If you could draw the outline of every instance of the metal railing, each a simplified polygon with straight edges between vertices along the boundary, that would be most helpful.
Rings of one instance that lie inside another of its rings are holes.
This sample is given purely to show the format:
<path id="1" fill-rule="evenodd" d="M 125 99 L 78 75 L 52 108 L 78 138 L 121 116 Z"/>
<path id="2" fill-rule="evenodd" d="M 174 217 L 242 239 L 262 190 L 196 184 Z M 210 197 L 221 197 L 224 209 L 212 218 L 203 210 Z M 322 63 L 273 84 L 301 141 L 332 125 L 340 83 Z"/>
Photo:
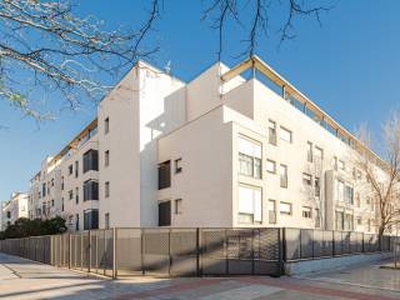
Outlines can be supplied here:
<path id="1" fill-rule="evenodd" d="M 390 251 L 394 249 L 395 237 L 373 235 L 354 232 L 327 231 L 311 229 L 271 228 L 158 228 L 116 228 L 104 230 L 93 230 L 69 234 L 11 239 L 0 241 L 0 251 L 6 253 L 23 257 L 60 267 L 65 267 L 117 278 L 116 277 L 151 274 L 165 276 L 239 275 L 266 275 L 279 276 L 284 273 L 284 263 L 292 261 L 382 251 Z"/>

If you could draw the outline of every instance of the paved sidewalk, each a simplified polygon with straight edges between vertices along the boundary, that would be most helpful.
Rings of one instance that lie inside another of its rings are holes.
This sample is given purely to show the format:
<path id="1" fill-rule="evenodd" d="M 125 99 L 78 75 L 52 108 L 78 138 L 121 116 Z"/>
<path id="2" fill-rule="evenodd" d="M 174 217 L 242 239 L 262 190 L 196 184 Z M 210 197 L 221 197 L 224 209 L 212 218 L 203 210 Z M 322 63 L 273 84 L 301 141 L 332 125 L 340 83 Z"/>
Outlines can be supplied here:
<path id="1" fill-rule="evenodd" d="M 107 279 L 98 278 L 64 269 L 60 269 L 0 253 L 0 299 L 116 299 L 120 300 L 129 299 L 205 299 L 209 300 L 224 299 L 230 300 L 243 299 L 253 300 L 272 299 L 276 300 L 287 299 L 360 299 L 364 300 L 371 299 L 387 300 L 392 299 L 400 299 L 400 270 L 380 269 L 377 265 L 367 266 L 330 273 L 292 278 L 287 277 L 275 278 L 256 276 L 252 277 L 210 278 L 191 278 L 157 279 L 149 277 L 140 277 L 132 279 L 114 281 Z"/>

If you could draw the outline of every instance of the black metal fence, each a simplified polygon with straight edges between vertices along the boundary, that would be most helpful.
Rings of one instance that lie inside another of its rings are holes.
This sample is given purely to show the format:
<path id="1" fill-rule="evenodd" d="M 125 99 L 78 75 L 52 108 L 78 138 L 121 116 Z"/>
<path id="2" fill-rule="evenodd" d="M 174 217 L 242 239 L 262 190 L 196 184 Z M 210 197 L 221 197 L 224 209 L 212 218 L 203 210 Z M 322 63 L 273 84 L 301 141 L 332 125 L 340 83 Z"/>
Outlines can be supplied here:
<path id="1" fill-rule="evenodd" d="M 115 277 L 139 275 L 184 276 L 230 275 L 267 275 L 278 276 L 284 274 L 284 262 L 305 259 L 315 259 L 345 255 L 381 251 L 390 251 L 394 249 L 395 237 L 386 236 L 379 238 L 375 235 L 352 232 L 327 231 L 308 229 L 276 228 L 116 228 L 105 230 L 94 230 L 68 234 L 4 240 L 0 242 L 0 251 L 60 267 L 65 267 Z"/>

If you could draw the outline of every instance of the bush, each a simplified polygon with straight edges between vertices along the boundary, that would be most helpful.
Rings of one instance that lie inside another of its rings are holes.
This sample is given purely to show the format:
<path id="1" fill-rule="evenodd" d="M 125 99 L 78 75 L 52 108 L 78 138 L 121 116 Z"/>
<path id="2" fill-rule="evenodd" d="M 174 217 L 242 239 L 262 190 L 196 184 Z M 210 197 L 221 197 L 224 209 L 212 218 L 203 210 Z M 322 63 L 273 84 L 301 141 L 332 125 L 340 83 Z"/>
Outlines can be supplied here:
<path id="1" fill-rule="evenodd" d="M 66 232 L 67 228 L 65 224 L 66 220 L 58 216 L 51 219 L 46 220 L 42 220 L 38 219 L 32 220 L 25 218 L 21 218 L 16 220 L 14 224 L 7 227 L 7 229 L 3 233 L 3 238 L 18 238 L 32 236 L 49 235 L 58 234 Z M 0 234 L 0 239 L 2 237 Z"/>

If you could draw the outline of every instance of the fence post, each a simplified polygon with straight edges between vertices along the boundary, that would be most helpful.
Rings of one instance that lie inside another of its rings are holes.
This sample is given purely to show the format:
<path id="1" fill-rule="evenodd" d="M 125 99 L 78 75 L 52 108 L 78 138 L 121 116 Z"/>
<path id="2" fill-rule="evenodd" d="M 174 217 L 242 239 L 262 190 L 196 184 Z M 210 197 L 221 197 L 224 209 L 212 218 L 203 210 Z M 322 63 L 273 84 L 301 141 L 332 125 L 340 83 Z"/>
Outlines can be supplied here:
<path id="1" fill-rule="evenodd" d="M 286 228 L 281 228 L 276 230 L 278 230 L 278 236 L 279 254 L 280 274 L 280 275 L 284 275 L 285 273 L 285 264 L 287 261 L 287 256 L 286 249 L 287 251 L 286 236 Z"/>
<path id="2" fill-rule="evenodd" d="M 141 239 L 141 265 L 142 275 L 145 275 L 145 268 L 144 261 L 145 247 L 144 230 L 145 229 L 140 229 Z"/>
<path id="3" fill-rule="evenodd" d="M 172 263 L 174 262 L 172 262 L 171 243 L 171 229 L 168 229 L 168 253 L 169 261 L 168 270 L 168 274 L 171 275 Z"/>
<path id="4" fill-rule="evenodd" d="M 335 231 L 332 230 L 332 257 L 335 257 L 336 253 L 335 252 Z"/>
<path id="5" fill-rule="evenodd" d="M 116 279 L 117 277 L 117 231 L 116 227 L 113 227 L 112 232 L 113 230 L 113 266 L 112 275 L 113 279 Z"/>
<path id="6" fill-rule="evenodd" d="M 201 248 L 200 237 L 200 228 L 196 228 L 196 268 L 197 276 L 200 277 L 202 273 L 202 271 L 200 267 L 200 258 L 201 252 L 200 246 Z"/>
<path id="7" fill-rule="evenodd" d="M 89 257 L 88 268 L 88 273 L 92 272 L 91 271 L 92 258 L 91 243 L 91 232 L 92 231 L 88 230 L 88 248 L 87 246 L 88 250 Z"/>

